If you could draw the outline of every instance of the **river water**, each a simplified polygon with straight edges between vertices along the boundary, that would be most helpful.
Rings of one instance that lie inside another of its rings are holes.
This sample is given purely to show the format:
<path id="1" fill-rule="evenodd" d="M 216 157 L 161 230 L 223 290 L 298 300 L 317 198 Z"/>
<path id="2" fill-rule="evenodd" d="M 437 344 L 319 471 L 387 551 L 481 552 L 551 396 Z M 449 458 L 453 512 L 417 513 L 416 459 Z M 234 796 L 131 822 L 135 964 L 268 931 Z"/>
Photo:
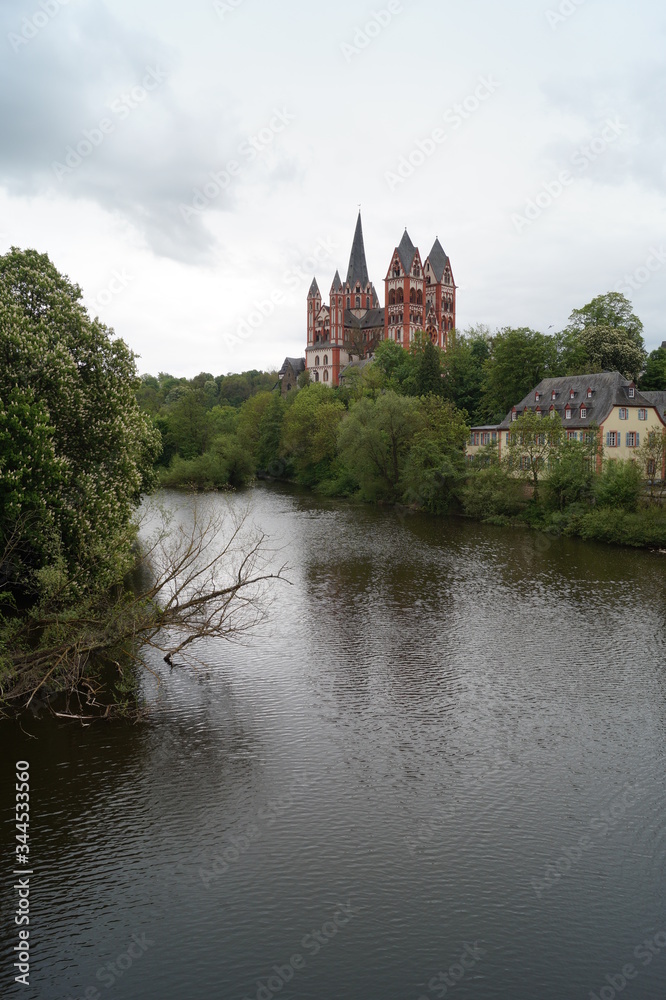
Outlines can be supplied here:
<path id="1" fill-rule="evenodd" d="M 206 497 L 207 505 L 245 504 L 290 564 L 289 585 L 276 583 L 269 621 L 246 647 L 212 642 L 200 654 L 206 664 L 195 671 L 168 668 L 156 656 L 144 690 L 151 712 L 147 723 L 82 726 L 38 718 L 0 727 L 3 765 L 2 995 L 51 1000 L 301 1000 L 491 1000 L 657 999 L 666 995 L 666 557 L 322 499 L 289 488 L 262 484 L 242 497 Z M 12 986 L 16 896 L 12 879 L 13 763 L 28 759 L 32 784 L 31 986 Z M 192 498 L 167 493 L 167 500 L 187 519 Z"/>

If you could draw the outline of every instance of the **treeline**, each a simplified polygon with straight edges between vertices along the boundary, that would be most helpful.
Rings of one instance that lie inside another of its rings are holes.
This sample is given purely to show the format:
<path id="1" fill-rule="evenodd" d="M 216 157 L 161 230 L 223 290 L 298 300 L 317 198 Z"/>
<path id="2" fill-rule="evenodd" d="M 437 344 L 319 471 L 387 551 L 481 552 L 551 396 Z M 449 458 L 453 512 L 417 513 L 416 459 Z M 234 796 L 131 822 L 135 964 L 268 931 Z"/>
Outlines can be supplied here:
<path id="1" fill-rule="evenodd" d="M 205 373 L 190 381 L 144 376 L 138 399 L 152 414 L 163 440 L 160 474 L 164 486 L 206 489 L 243 486 L 258 475 L 290 480 L 329 495 L 354 496 L 366 501 L 410 504 L 435 513 L 457 512 L 493 522 L 525 521 L 541 528 L 640 544 L 666 544 L 666 526 L 654 495 L 649 524 L 643 522 L 642 472 L 613 463 L 599 475 L 589 447 L 585 456 L 564 438 L 523 475 L 517 460 L 499 463 L 491 448 L 472 464 L 465 455 L 471 423 L 497 422 L 544 377 L 615 369 L 638 379 L 643 388 L 666 389 L 666 351 L 662 347 L 647 357 L 642 340 L 642 326 L 625 297 L 610 292 L 572 314 L 567 329 L 551 337 L 526 328 L 501 330 L 493 335 L 480 327 L 457 336 L 446 353 L 420 334 L 408 350 L 389 340 L 377 346 L 373 361 L 351 366 L 337 389 L 310 382 L 308 373 L 302 373 L 299 390 L 281 396 L 276 375 L 250 372 L 217 380 Z M 534 477 L 539 464 L 548 466 L 548 481 L 540 492 Z M 623 486 L 610 502 L 608 484 L 620 469 Z M 624 515 L 642 522 L 631 527 Z"/>

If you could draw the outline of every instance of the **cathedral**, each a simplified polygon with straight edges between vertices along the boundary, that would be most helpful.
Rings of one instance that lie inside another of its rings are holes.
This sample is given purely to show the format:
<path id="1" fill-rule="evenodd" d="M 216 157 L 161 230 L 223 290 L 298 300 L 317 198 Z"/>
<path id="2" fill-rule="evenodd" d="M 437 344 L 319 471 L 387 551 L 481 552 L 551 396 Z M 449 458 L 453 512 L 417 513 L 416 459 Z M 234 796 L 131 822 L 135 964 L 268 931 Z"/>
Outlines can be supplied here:
<path id="1" fill-rule="evenodd" d="M 425 331 L 436 346 L 446 349 L 450 332 L 454 329 L 456 316 L 456 288 L 449 259 L 437 238 L 425 262 L 405 231 L 399 244 L 393 251 L 385 279 L 385 307 L 381 307 L 375 288 L 369 277 L 366 260 L 360 211 L 359 213 L 345 283 L 337 271 L 333 280 L 328 304 L 324 304 L 316 279 L 312 282 L 307 299 L 307 344 L 305 354 L 305 366 L 312 380 L 336 386 L 342 369 L 353 359 L 369 356 L 379 341 L 390 339 L 408 348 L 418 330 Z"/>

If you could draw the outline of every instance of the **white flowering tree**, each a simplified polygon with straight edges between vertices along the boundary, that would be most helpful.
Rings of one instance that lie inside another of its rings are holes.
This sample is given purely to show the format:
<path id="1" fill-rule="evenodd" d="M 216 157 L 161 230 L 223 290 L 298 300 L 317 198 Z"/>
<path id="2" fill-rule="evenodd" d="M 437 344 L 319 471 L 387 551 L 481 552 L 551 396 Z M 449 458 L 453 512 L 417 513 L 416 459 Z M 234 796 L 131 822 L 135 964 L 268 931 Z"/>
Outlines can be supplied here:
<path id="1" fill-rule="evenodd" d="M 116 583 L 131 564 L 132 516 L 142 494 L 151 485 L 153 462 L 160 448 L 159 436 L 137 404 L 135 392 L 138 381 L 134 356 L 127 345 L 96 319 L 91 319 L 81 303 L 81 289 L 59 273 L 46 255 L 14 249 L 0 259 L 0 586 L 40 600 L 46 592 L 66 599 Z"/>

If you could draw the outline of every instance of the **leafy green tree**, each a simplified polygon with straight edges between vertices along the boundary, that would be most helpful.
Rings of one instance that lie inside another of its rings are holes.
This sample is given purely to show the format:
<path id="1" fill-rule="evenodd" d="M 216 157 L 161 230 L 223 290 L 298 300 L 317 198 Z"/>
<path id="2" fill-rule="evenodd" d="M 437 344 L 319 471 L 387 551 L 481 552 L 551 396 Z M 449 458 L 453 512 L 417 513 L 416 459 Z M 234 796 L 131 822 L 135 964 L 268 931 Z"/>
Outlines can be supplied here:
<path id="1" fill-rule="evenodd" d="M 411 386 L 415 377 L 416 357 L 394 341 L 386 340 L 378 344 L 374 354 L 373 368 L 382 374 L 381 387 L 397 393 L 406 394 L 405 388 Z"/>
<path id="2" fill-rule="evenodd" d="M 400 396 L 390 390 L 374 401 L 365 396 L 355 403 L 341 426 L 338 440 L 339 454 L 344 465 L 349 469 L 360 484 L 363 494 L 369 499 L 399 500 L 401 494 L 400 481 L 414 435 L 422 424 L 418 399 Z"/>
<path id="3" fill-rule="evenodd" d="M 594 486 L 594 492 L 596 500 L 598 506 L 633 512 L 637 510 L 642 490 L 642 471 L 639 464 L 631 461 L 613 460 L 605 460 L 601 476 L 597 477 Z"/>
<path id="4" fill-rule="evenodd" d="M 444 353 L 442 361 L 444 377 L 444 394 L 458 409 L 466 411 L 472 424 L 482 422 L 481 403 L 485 364 L 489 360 L 491 351 L 490 338 L 487 328 L 478 327 L 465 333 L 458 334 L 454 342 Z"/>
<path id="5" fill-rule="evenodd" d="M 602 326 L 590 326 L 574 333 L 566 332 L 560 339 L 561 363 L 565 374 L 583 374 L 607 371 L 619 371 L 628 378 L 637 379 L 645 363 L 645 351 L 628 332 L 621 328 L 604 325 Z"/>
<path id="6" fill-rule="evenodd" d="M 256 456 L 258 468 L 269 472 L 273 475 L 282 471 L 280 456 L 283 422 L 288 408 L 286 402 L 277 391 L 272 393 L 272 399 L 263 412 L 260 422 Z"/>
<path id="7" fill-rule="evenodd" d="M 468 516 L 483 520 L 492 520 L 498 518 L 514 517 L 525 508 L 524 486 L 522 481 L 511 475 L 504 466 L 490 463 L 484 467 L 472 466 L 465 483 L 459 491 L 464 511 Z"/>
<path id="8" fill-rule="evenodd" d="M 263 391 L 251 396 L 241 405 L 237 425 L 237 433 L 240 441 L 252 457 L 256 467 L 258 467 L 258 452 L 261 424 L 264 413 L 271 406 L 274 396 L 272 392 Z"/>
<path id="9" fill-rule="evenodd" d="M 168 431 L 166 437 L 166 443 L 184 459 L 190 459 L 202 454 L 206 447 L 207 442 L 206 421 L 207 412 L 203 389 L 191 388 L 187 387 L 183 393 L 169 408 L 167 414 Z"/>
<path id="10" fill-rule="evenodd" d="M 638 347 L 643 347 L 643 325 L 641 321 L 632 311 L 632 304 L 622 293 L 610 292 L 594 298 L 591 302 L 579 309 L 573 310 L 570 316 L 566 332 L 579 335 L 584 329 L 592 327 L 609 327 L 613 329 L 623 330 Z"/>
<path id="11" fill-rule="evenodd" d="M 640 390 L 647 391 L 666 391 L 666 346 L 662 345 L 650 353 L 647 359 L 644 372 L 640 379 L 639 386 Z"/>
<path id="12" fill-rule="evenodd" d="M 290 460 L 294 465 L 299 481 L 310 486 L 324 479 L 329 475 L 336 457 L 336 445 L 338 428 L 345 412 L 344 404 L 337 398 L 334 390 L 320 383 L 313 383 L 308 387 L 299 391 L 284 416 L 282 431 L 282 455 Z"/>
<path id="13" fill-rule="evenodd" d="M 451 403 L 431 394 L 421 400 L 420 413 L 422 425 L 414 435 L 400 481 L 404 499 L 408 502 L 417 504 L 434 513 L 448 512 L 454 502 L 456 489 L 464 479 L 466 462 L 465 450 L 469 432 L 464 415 L 453 407 Z"/>
<path id="14" fill-rule="evenodd" d="M 422 349 L 416 356 L 415 389 L 415 394 L 419 396 L 426 396 L 430 394 L 437 396 L 442 396 L 444 390 L 440 349 L 428 338 L 425 342 Z"/>
<path id="15" fill-rule="evenodd" d="M 0 259 L 0 434 L 2 438 L 2 504 L 0 508 L 0 559 L 11 541 L 11 556 L 5 560 L 2 572 L 7 582 L 40 596 L 45 573 L 50 575 L 50 589 L 71 596 L 91 588 L 103 588 L 117 581 L 132 563 L 133 514 L 143 492 L 153 485 L 153 464 L 161 443 L 148 415 L 141 412 L 135 397 L 139 384 L 133 352 L 96 319 L 92 321 L 81 303 L 81 290 L 58 272 L 46 255 L 14 249 Z"/>
<path id="16" fill-rule="evenodd" d="M 585 441 L 568 441 L 563 438 L 558 448 L 553 449 L 548 457 L 548 475 L 544 482 L 544 503 L 547 509 L 563 511 L 567 506 L 589 500 L 592 495 L 595 476 L 595 463 L 598 447 L 598 431 L 594 427 L 587 433 Z"/>
<path id="17" fill-rule="evenodd" d="M 505 328 L 497 333 L 492 340 L 491 353 L 484 366 L 483 390 L 480 408 L 483 418 L 493 423 L 501 421 L 509 410 L 545 377 L 557 374 L 557 344 L 555 339 L 528 328 Z"/>
<path id="18" fill-rule="evenodd" d="M 528 409 L 512 423 L 509 432 L 509 440 L 505 455 L 507 465 L 512 474 L 527 480 L 532 484 L 535 503 L 539 501 L 539 491 L 540 483 L 549 463 L 555 461 L 564 438 L 564 432 L 559 416 L 543 417 Z"/>

